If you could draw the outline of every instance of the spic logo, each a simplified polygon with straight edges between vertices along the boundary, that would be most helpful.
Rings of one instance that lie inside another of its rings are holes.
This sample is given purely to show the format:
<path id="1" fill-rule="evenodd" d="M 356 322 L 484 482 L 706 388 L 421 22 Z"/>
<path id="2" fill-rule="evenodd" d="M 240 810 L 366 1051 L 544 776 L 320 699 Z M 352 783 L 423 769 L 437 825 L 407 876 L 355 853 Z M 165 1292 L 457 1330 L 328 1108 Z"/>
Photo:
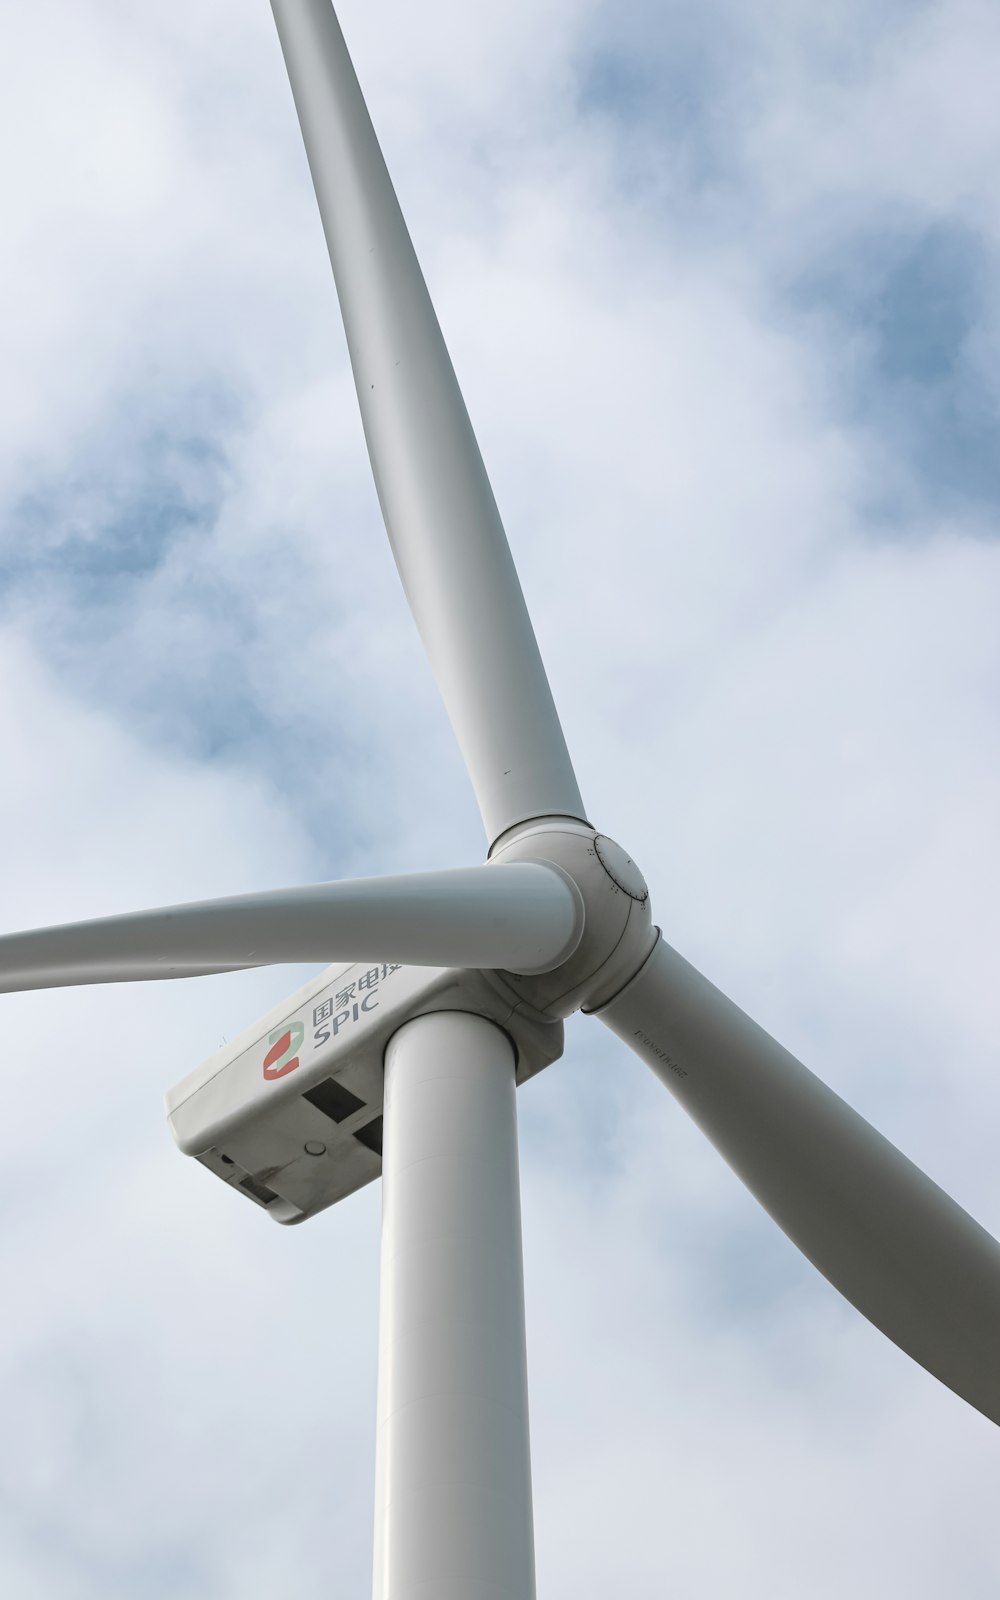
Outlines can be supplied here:
<path id="1" fill-rule="evenodd" d="M 304 1027 L 302 1023 L 293 1022 L 286 1028 L 277 1030 L 269 1035 L 269 1049 L 263 1061 L 263 1077 L 269 1081 L 281 1078 L 297 1068 L 300 1063 L 297 1053 L 303 1041 Z"/>

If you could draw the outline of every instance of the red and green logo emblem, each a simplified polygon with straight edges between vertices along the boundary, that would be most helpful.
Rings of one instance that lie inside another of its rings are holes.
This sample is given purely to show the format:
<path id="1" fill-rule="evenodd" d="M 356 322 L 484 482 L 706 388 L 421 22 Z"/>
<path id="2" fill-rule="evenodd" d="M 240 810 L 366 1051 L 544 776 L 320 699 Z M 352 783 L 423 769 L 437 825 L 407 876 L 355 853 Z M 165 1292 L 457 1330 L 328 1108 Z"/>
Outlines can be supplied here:
<path id="1" fill-rule="evenodd" d="M 277 1030 L 269 1035 L 269 1049 L 263 1061 L 263 1077 L 269 1081 L 281 1078 L 297 1068 L 300 1063 L 297 1053 L 303 1041 L 304 1033 L 304 1024 L 294 1021 L 286 1028 Z"/>

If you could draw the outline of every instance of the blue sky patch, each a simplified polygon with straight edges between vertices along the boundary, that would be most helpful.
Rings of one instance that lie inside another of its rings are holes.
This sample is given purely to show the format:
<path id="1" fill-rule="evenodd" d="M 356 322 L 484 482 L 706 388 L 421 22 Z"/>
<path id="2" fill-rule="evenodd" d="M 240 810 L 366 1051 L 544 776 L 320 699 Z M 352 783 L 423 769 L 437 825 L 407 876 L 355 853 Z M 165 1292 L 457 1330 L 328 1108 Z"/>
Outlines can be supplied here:
<path id="1" fill-rule="evenodd" d="M 1000 507 L 1000 453 L 997 449 L 997 405 L 987 382 L 981 342 L 989 310 L 988 297 L 992 269 L 986 244 L 980 236 L 956 224 L 937 222 L 918 227 L 899 226 L 863 233 L 846 243 L 833 261 L 804 273 L 793 291 L 797 305 L 822 318 L 853 352 L 846 369 L 844 402 L 861 426 L 877 431 L 880 444 L 900 467 L 900 482 L 887 488 L 885 501 L 875 508 L 887 519 L 912 512 L 915 502 L 940 510 L 964 504 L 985 512 Z"/>

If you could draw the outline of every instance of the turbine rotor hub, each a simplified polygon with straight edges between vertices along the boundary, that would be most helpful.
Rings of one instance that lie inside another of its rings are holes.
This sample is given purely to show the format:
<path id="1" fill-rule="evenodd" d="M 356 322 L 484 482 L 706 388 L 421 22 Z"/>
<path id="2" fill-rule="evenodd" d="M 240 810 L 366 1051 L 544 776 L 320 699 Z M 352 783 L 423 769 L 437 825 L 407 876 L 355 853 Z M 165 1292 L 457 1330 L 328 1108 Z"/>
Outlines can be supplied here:
<path id="1" fill-rule="evenodd" d="M 511 828 L 494 846 L 489 859 L 498 862 L 536 862 L 555 867 L 573 882 L 584 906 L 584 931 L 576 949 L 562 965 L 546 973 L 528 976 L 504 971 L 502 981 L 528 1005 L 546 1018 L 564 1018 L 578 1009 L 594 1010 L 607 1003 L 644 963 L 655 942 L 648 891 L 643 875 L 627 852 L 615 840 L 572 818 L 552 817 Z"/>

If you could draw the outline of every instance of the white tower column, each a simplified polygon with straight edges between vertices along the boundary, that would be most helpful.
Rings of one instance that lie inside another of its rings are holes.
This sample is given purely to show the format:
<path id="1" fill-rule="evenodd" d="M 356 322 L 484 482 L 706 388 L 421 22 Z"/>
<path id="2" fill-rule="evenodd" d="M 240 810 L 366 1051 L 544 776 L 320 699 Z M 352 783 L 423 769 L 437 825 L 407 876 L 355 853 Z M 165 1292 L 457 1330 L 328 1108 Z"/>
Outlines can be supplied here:
<path id="1" fill-rule="evenodd" d="M 374 1600 L 534 1600 L 535 1591 L 513 1046 L 497 1026 L 471 1014 L 443 1011 L 405 1023 L 387 1047 L 385 1078 Z"/>

